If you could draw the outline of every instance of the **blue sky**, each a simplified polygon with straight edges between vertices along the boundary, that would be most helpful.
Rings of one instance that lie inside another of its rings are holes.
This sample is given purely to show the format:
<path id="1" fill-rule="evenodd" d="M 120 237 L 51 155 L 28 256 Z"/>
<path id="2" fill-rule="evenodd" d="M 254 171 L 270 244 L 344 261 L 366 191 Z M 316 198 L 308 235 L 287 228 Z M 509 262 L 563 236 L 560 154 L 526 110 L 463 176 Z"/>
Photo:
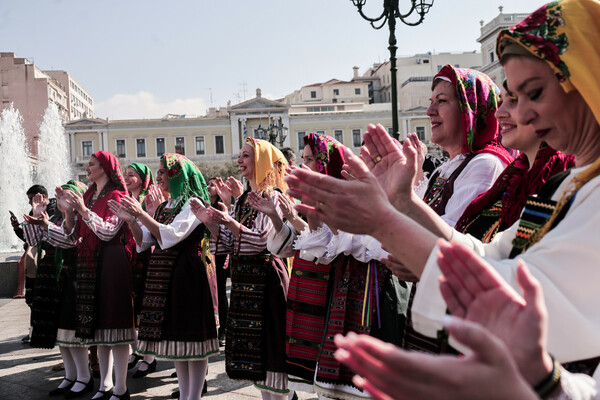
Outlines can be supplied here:
<path id="1" fill-rule="evenodd" d="M 69 71 L 94 97 L 97 116 L 103 118 L 156 118 L 168 113 L 188 113 L 202 115 L 211 104 L 218 107 L 253 97 L 257 86 L 262 89 L 263 96 L 279 98 L 304 85 L 331 79 L 351 79 L 354 64 L 363 72 L 373 63 L 388 60 L 387 28 L 377 31 L 361 18 L 350 0 L 237 0 L 221 1 L 191 0 L 156 1 L 152 0 L 0 0 L 0 50 L 31 59 L 42 69 L 60 69 Z M 416 53 L 478 50 L 479 20 L 488 22 L 498 14 L 498 6 L 503 5 L 505 13 L 531 12 L 546 2 L 539 0 L 436 0 L 423 25 L 416 27 L 397 25 L 398 55 L 411 55 Z M 367 0 L 366 10 L 371 16 L 380 13 L 382 1 Z M 410 0 L 400 0 L 400 4 L 407 4 Z"/>

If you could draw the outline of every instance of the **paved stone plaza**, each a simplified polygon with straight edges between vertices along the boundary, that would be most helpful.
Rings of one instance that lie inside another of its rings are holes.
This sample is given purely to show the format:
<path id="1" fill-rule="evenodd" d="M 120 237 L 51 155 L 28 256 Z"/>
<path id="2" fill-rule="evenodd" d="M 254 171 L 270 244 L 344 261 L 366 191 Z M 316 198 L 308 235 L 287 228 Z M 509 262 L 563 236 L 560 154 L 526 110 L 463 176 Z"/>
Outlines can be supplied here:
<path id="1" fill-rule="evenodd" d="M 23 299 L 12 299 L 0 298 L 0 400 L 40 400 L 49 398 L 47 393 L 59 384 L 63 375 L 63 371 L 55 372 L 50 368 L 62 361 L 57 347 L 51 350 L 34 349 L 20 341 L 28 332 L 29 310 Z M 261 399 L 260 393 L 250 383 L 230 380 L 225 374 L 224 356 L 223 352 L 218 356 L 210 358 L 207 380 L 208 384 L 208 392 L 202 398 L 213 399 Z M 177 387 L 177 379 L 170 376 L 175 370 L 172 362 L 158 362 L 157 371 L 141 379 L 131 379 L 132 371 L 129 372 L 128 386 L 132 399 L 169 399 L 171 394 Z M 317 399 L 316 395 L 298 393 L 300 399 Z M 85 400 L 91 398 L 92 392 L 89 397 L 81 397 Z"/>

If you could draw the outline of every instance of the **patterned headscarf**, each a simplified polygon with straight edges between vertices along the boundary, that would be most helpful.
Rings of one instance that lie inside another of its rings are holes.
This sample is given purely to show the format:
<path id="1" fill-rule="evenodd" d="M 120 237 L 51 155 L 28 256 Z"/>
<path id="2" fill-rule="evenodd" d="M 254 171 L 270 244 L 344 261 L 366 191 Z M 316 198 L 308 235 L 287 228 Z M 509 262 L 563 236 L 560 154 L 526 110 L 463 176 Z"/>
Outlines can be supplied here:
<path id="1" fill-rule="evenodd" d="M 345 146 L 335 139 L 329 136 L 316 133 L 310 133 L 304 137 L 304 143 L 309 146 L 315 157 L 317 166 L 318 172 L 337 178 L 341 178 L 342 167 L 345 163 L 344 152 Z"/>
<path id="2" fill-rule="evenodd" d="M 434 78 L 434 85 L 439 78 L 449 80 L 455 89 L 460 107 L 463 127 L 463 153 L 489 153 L 497 155 L 506 165 L 512 161 L 512 157 L 504 147 L 498 142 L 498 124 L 495 114 L 498 107 L 500 90 L 488 76 L 476 70 L 463 68 L 456 68 L 451 65 L 445 65 Z"/>
<path id="3" fill-rule="evenodd" d="M 192 197 L 198 197 L 208 203 L 211 201 L 209 196 L 206 183 L 202 174 L 196 165 L 184 156 L 179 154 L 165 153 L 161 158 L 161 162 L 167 170 L 169 186 L 171 196 L 174 201 L 174 207 L 179 205 L 182 206 Z"/>
<path id="4" fill-rule="evenodd" d="M 150 168 L 146 165 L 142 163 L 132 163 L 126 168 L 132 168 L 138 175 L 142 181 L 142 186 L 137 200 L 143 204 L 144 200 L 148 193 L 149 187 L 154 184 L 154 180 L 152 172 Z"/>
<path id="5" fill-rule="evenodd" d="M 264 140 L 252 138 L 247 138 L 245 142 L 251 145 L 254 149 L 254 164 L 256 184 L 259 191 L 270 191 L 275 188 L 280 188 L 284 193 L 287 189 L 287 185 L 283 180 L 288 163 L 282 152 L 270 143 Z"/>
<path id="6" fill-rule="evenodd" d="M 516 45 L 533 56 L 545 61 L 555 73 L 566 93 L 577 89 L 591 109 L 597 121 L 600 122 L 600 88 L 598 84 L 598 69 L 600 65 L 600 53 L 598 49 L 598 40 L 600 36 L 600 3 L 596 0 L 564 0 L 551 2 L 540 8 L 518 24 L 508 29 L 501 31 L 498 37 L 496 50 L 499 58 L 504 54 L 505 50 Z"/>

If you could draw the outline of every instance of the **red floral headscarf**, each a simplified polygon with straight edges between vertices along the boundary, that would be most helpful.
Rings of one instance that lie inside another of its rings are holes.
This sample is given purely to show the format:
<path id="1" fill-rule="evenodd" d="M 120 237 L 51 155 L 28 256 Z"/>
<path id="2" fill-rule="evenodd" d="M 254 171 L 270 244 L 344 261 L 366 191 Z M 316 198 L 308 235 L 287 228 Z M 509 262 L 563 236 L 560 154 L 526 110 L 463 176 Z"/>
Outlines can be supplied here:
<path id="1" fill-rule="evenodd" d="M 315 157 L 317 166 L 318 172 L 337 178 L 341 178 L 341 174 L 342 168 L 345 162 L 344 153 L 345 146 L 335 139 L 329 136 L 316 133 L 310 133 L 304 137 L 304 143 L 309 146 Z"/>
<path id="2" fill-rule="evenodd" d="M 456 68 L 451 65 L 445 65 L 434 78 L 434 85 L 439 77 L 448 78 L 456 91 L 461 111 L 464 138 L 463 147 L 463 153 L 488 153 L 495 154 L 506 164 L 510 163 L 513 158 L 505 148 L 498 141 L 498 124 L 495 114 L 498 107 L 500 90 L 488 76 L 476 70 L 463 68 Z"/>

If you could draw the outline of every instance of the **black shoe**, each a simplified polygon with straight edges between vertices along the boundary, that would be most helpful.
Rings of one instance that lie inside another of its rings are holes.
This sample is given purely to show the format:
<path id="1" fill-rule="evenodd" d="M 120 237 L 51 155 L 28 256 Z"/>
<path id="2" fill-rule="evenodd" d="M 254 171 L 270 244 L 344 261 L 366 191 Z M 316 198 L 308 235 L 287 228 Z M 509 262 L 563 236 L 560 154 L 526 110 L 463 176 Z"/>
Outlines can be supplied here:
<path id="1" fill-rule="evenodd" d="M 98 390 L 98 391 L 93 397 L 92 395 L 93 400 L 108 400 L 112 397 L 113 393 L 113 389 L 110 389 L 106 391 Z M 99 393 L 100 393 L 103 395 L 100 397 L 93 398 Z"/>
<path id="2" fill-rule="evenodd" d="M 75 381 L 86 385 L 85 386 L 82 390 L 76 392 L 72 390 L 71 390 L 67 392 L 66 391 L 65 398 L 76 398 L 81 396 L 86 393 L 91 391 L 93 387 L 94 383 L 93 381 L 93 377 L 90 377 L 89 381 L 87 383 L 80 381 Z"/>
<path id="3" fill-rule="evenodd" d="M 30 336 L 28 335 L 26 336 L 21 339 L 22 343 L 29 343 L 30 341 Z"/>
<path id="4" fill-rule="evenodd" d="M 157 362 L 155 358 L 151 363 L 147 363 L 146 361 L 141 361 L 141 363 L 145 363 L 149 367 L 144 371 L 138 370 L 134 373 L 132 377 L 135 378 L 140 378 L 144 377 L 150 373 L 154 372 L 156 369 Z"/>
<path id="5" fill-rule="evenodd" d="M 130 370 L 135 367 L 139 360 L 143 359 L 143 357 L 136 354 L 132 354 L 134 357 L 134 359 L 128 363 L 128 370 Z"/>
<path id="6" fill-rule="evenodd" d="M 72 388 L 75 383 L 75 381 L 65 378 L 64 379 L 64 380 L 69 382 L 69 385 L 66 386 L 61 388 L 59 387 L 50 391 L 48 395 L 51 396 L 55 396 L 63 394 L 67 392 Z"/>
<path id="7" fill-rule="evenodd" d="M 114 394 L 114 392 L 113 391 L 112 396 L 118 398 L 116 399 L 125 400 L 130 400 L 130 394 L 128 389 L 127 388 L 126 392 L 120 395 Z"/>
<path id="8" fill-rule="evenodd" d="M 173 392 L 172 391 L 171 398 L 178 399 L 180 396 L 180 392 L 181 391 L 177 390 Z"/>
<path id="9" fill-rule="evenodd" d="M 172 373 L 171 376 L 172 378 L 176 378 L 177 376 L 177 372 L 176 371 Z"/>
<path id="10" fill-rule="evenodd" d="M 298 400 L 298 396 L 297 395 L 295 391 L 291 400 Z"/>

